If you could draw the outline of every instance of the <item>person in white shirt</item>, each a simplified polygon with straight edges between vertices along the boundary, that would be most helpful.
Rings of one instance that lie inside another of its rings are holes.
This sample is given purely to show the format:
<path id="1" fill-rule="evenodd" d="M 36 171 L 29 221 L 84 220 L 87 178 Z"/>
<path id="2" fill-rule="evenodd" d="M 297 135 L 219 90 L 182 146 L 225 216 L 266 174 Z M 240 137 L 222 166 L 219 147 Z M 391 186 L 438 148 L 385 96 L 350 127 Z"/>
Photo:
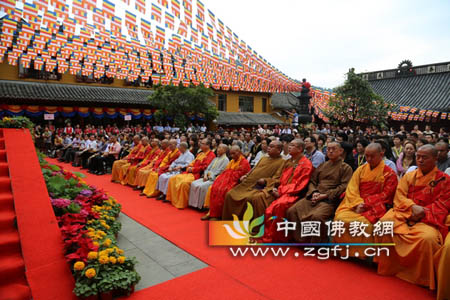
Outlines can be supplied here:
<path id="1" fill-rule="evenodd" d="M 282 129 L 281 134 L 292 134 L 292 131 L 290 127 L 288 126 L 290 125 L 284 125 L 286 126 Z"/>
<path id="2" fill-rule="evenodd" d="M 251 165 L 252 167 L 256 165 L 260 160 L 263 157 L 267 157 L 268 155 L 267 151 L 268 145 L 268 141 L 265 139 L 264 138 L 261 142 L 261 149 L 257 154 L 253 160 L 251 161 Z"/>
<path id="3" fill-rule="evenodd" d="M 87 161 L 90 156 L 96 152 L 97 152 L 98 148 L 97 142 L 95 139 L 95 135 L 91 135 L 89 138 L 89 139 L 86 144 L 86 148 L 81 155 L 81 162 L 82 168 L 87 168 Z"/>

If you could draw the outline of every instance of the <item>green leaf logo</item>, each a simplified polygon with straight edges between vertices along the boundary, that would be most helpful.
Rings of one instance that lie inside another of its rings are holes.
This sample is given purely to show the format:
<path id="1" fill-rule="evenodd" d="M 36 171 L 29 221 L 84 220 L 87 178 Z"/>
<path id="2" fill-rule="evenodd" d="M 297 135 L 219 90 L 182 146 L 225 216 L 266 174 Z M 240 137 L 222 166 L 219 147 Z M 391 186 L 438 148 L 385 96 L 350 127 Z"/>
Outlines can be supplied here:
<path id="1" fill-rule="evenodd" d="M 227 224 L 223 225 L 230 236 L 236 239 L 247 239 L 251 237 L 256 238 L 262 237 L 264 233 L 264 225 L 261 226 L 259 232 L 254 235 L 252 233 L 254 228 L 264 223 L 264 215 L 258 217 L 254 219 L 250 222 L 253 217 L 253 208 L 251 204 L 247 202 L 247 208 L 244 214 L 242 222 L 234 213 L 233 215 L 233 228 Z"/>

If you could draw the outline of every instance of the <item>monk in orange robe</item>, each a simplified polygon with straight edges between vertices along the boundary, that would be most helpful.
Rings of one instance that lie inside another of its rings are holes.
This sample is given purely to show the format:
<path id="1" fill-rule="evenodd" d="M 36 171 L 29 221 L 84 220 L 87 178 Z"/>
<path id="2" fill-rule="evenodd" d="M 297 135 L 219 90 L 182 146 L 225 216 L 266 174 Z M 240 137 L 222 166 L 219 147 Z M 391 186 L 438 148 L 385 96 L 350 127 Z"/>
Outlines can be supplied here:
<path id="1" fill-rule="evenodd" d="M 436 288 L 435 275 L 436 269 L 435 262 L 437 262 L 438 279 L 445 282 L 438 282 L 439 286 L 443 291 L 440 296 L 444 295 L 446 288 L 448 293 L 448 270 L 449 266 L 438 265 L 447 261 L 448 249 L 446 252 L 444 242 L 448 232 L 448 227 L 445 223 L 450 211 L 450 177 L 436 168 L 437 157 L 437 149 L 433 146 L 428 144 L 419 148 L 416 154 L 417 169 L 404 175 L 400 181 L 394 200 L 394 207 L 380 221 L 394 221 L 394 236 L 387 235 L 376 237 L 376 241 L 382 243 L 388 242 L 395 243 L 395 247 L 388 253 L 376 258 L 378 262 L 378 273 L 384 275 L 394 275 L 406 281 L 428 287 L 432 290 Z"/>
<path id="2" fill-rule="evenodd" d="M 437 279 L 438 283 L 437 296 L 437 300 L 441 300 L 450 299 L 450 267 L 449 269 L 450 263 L 450 234 L 447 234 L 444 244 L 438 251 L 435 255 L 435 266 L 437 270 Z M 446 220 L 445 226 L 450 227 L 450 214 Z"/>
<path id="3" fill-rule="evenodd" d="M 119 179 L 121 184 L 124 185 L 127 183 L 126 178 L 129 169 L 134 166 L 136 165 L 144 159 L 151 150 L 151 147 L 149 143 L 148 137 L 143 137 L 141 140 L 141 147 L 134 157 L 131 160 L 130 158 L 128 163 L 122 166 L 119 172 Z"/>
<path id="4" fill-rule="evenodd" d="M 222 215 L 223 205 L 226 193 L 238 183 L 240 178 L 249 172 L 251 168 L 249 162 L 242 154 L 240 147 L 235 145 L 230 148 L 230 155 L 232 159 L 228 164 L 225 169 L 215 180 L 206 196 L 205 203 L 209 203 L 210 208 L 208 213 L 200 219 L 204 220 L 219 220 Z"/>
<path id="5" fill-rule="evenodd" d="M 287 242 L 288 238 L 283 231 L 277 231 L 277 224 L 285 219 L 287 210 L 299 199 L 299 195 L 307 186 L 314 168 L 310 160 L 303 155 L 305 144 L 301 139 L 295 139 L 289 143 L 288 147 L 291 158 L 286 161 L 280 179 L 280 184 L 278 188 L 274 188 L 271 192 L 271 195 L 274 199 L 265 211 L 265 223 L 263 241 L 264 243 L 281 242 Z"/>
<path id="6" fill-rule="evenodd" d="M 193 181 L 199 179 L 203 174 L 205 170 L 215 157 L 215 153 L 210 150 L 211 142 L 209 139 L 203 139 L 200 144 L 201 151 L 197 156 L 194 161 L 191 162 L 187 168 L 186 172 L 174 176 L 169 179 L 167 192 L 166 199 L 162 200 L 165 202 L 171 201 L 172 205 L 180 209 L 186 208 L 188 205 L 190 186 Z"/>
<path id="7" fill-rule="evenodd" d="M 168 154 L 170 151 L 169 147 L 168 149 L 169 141 L 165 138 L 161 143 L 161 147 L 157 153 L 150 159 L 148 159 L 144 166 L 144 163 L 137 173 L 136 178 L 136 183 L 135 181 L 136 186 L 135 189 L 137 190 L 142 189 L 144 188 L 148 178 L 148 174 L 152 171 L 154 166 L 159 164 Z"/>
<path id="8" fill-rule="evenodd" d="M 159 195 L 159 191 L 156 188 L 158 181 L 159 175 L 166 172 L 170 166 L 172 162 L 176 160 L 180 155 L 181 153 L 177 147 L 177 140 L 173 139 L 169 141 L 169 146 L 168 148 L 170 151 L 158 165 L 154 165 L 153 170 L 149 172 L 147 181 L 144 189 L 142 193 L 149 198 L 156 197 Z"/>
<path id="9" fill-rule="evenodd" d="M 135 187 L 136 186 L 137 176 L 138 171 L 150 163 L 159 152 L 160 151 L 159 146 L 159 140 L 155 139 L 153 139 L 150 144 L 151 148 L 151 149 L 145 158 L 140 162 L 137 165 L 130 167 L 126 176 L 126 180 L 128 185 Z"/>
<path id="10" fill-rule="evenodd" d="M 119 183 L 120 181 L 120 176 L 121 168 L 125 165 L 132 161 L 139 151 L 141 149 L 142 145 L 140 142 L 140 138 L 137 134 L 133 139 L 133 144 L 135 145 L 131 150 L 127 156 L 120 160 L 118 160 L 114 161 L 112 168 L 112 176 L 111 181 Z"/>
<path id="11" fill-rule="evenodd" d="M 348 185 L 345 193 L 345 197 L 337 209 L 335 215 L 335 221 L 343 221 L 345 225 L 345 232 L 340 236 L 336 234 L 333 238 L 335 243 L 373 243 L 374 239 L 372 233 L 374 224 L 387 212 L 386 205 L 391 205 L 398 182 L 397 176 L 391 168 L 385 165 L 383 158 L 384 154 L 380 144 L 372 143 L 367 146 L 365 150 L 366 163 L 358 168 L 354 173 Z M 364 258 L 364 248 L 357 246 L 350 246 L 348 255 L 355 257 Z M 360 222 L 358 232 L 353 237 L 350 232 L 350 224 L 358 224 L 353 222 Z"/>

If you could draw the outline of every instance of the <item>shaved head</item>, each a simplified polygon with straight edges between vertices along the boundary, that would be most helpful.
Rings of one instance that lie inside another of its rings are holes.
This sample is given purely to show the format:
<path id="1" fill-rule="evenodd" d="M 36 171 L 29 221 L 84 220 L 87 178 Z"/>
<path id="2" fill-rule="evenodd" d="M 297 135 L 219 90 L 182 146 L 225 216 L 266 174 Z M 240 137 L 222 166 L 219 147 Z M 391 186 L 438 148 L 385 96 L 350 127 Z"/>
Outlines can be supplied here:
<path id="1" fill-rule="evenodd" d="M 380 144 L 378 143 L 373 143 L 369 144 L 366 148 L 366 149 L 375 151 L 379 152 L 383 152 L 381 151 L 383 150 Z"/>
<path id="2" fill-rule="evenodd" d="M 238 145 L 234 145 L 229 149 L 232 151 L 236 151 L 240 153 L 241 153 L 241 150 L 239 146 Z"/>
<path id="3" fill-rule="evenodd" d="M 417 150 L 423 152 L 424 151 L 429 153 L 432 157 L 436 158 L 438 156 L 438 152 L 436 148 L 431 144 L 426 144 L 422 146 Z"/>

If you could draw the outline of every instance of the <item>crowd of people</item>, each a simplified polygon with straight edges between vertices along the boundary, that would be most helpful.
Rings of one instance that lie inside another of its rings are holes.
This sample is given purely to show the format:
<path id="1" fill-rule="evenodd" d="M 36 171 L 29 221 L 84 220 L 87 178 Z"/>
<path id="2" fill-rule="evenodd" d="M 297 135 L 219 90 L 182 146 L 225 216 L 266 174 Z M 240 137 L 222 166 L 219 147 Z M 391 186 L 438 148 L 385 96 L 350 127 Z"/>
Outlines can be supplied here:
<path id="1" fill-rule="evenodd" d="M 376 256 L 379 274 L 394 275 L 407 281 L 438 290 L 438 299 L 450 298 L 450 237 L 447 233 L 450 222 L 450 167 L 448 134 L 442 129 L 434 133 L 428 125 L 421 132 L 418 126 L 407 132 L 403 126 L 398 130 L 380 130 L 374 127 L 361 128 L 339 127 L 326 124 L 320 128 L 314 125 L 293 128 L 289 125 L 270 127 L 266 125 L 250 128 L 220 128 L 209 132 L 205 126 L 190 126 L 185 133 L 163 125 L 116 128 L 118 126 L 74 128 L 68 123 L 65 128 L 35 130 L 37 147 L 63 161 L 88 169 L 92 173 L 101 175 L 111 171 L 111 180 L 139 191 L 142 196 L 169 203 L 180 209 L 191 207 L 208 210 L 201 220 L 233 220 L 234 215 L 242 219 L 248 205 L 252 206 L 255 218 L 264 215 L 264 235 L 254 242 L 275 243 L 289 242 L 312 243 L 328 242 L 331 238 L 334 243 L 395 243 L 390 255 Z M 319 235 L 303 237 L 299 230 L 286 234 L 278 228 L 286 219 L 300 227 L 302 222 L 313 221 L 321 224 Z M 330 220 L 340 222 L 346 231 L 331 237 L 325 225 Z M 380 222 L 393 222 L 392 235 L 376 235 Z M 365 258 L 360 247 L 352 246 L 348 256 Z M 360 224 L 357 236 L 349 230 L 356 223 Z"/>

